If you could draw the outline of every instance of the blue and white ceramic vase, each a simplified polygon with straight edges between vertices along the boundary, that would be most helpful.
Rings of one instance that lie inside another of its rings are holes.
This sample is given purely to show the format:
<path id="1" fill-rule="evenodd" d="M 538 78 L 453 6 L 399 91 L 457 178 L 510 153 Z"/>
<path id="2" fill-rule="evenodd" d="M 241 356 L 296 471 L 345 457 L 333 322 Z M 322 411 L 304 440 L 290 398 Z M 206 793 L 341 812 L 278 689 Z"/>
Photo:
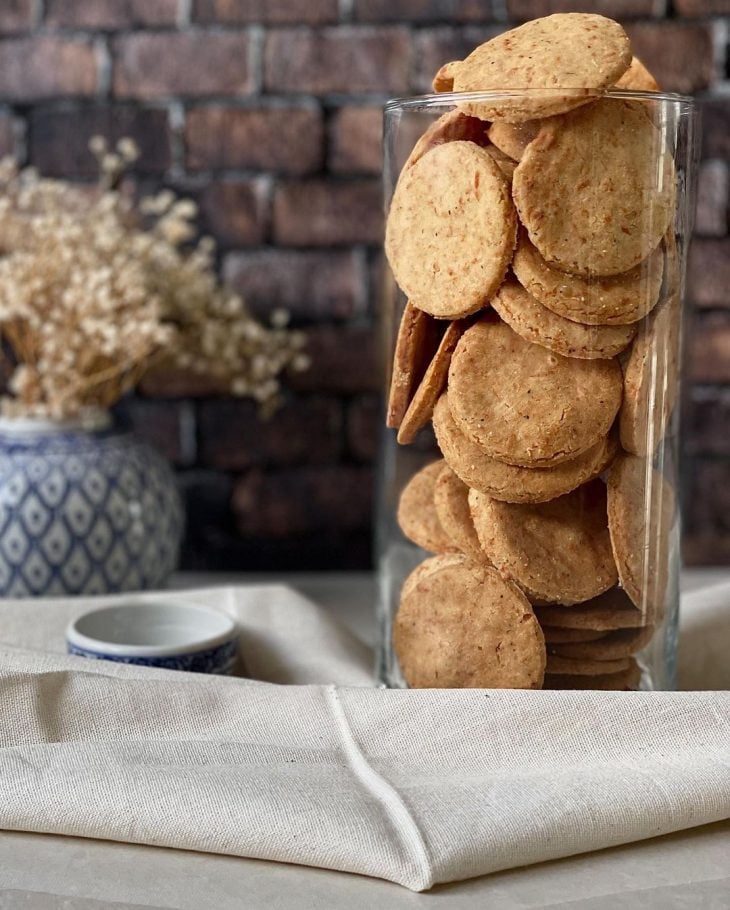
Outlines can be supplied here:
<path id="1" fill-rule="evenodd" d="M 176 567 L 183 528 L 183 508 L 171 468 L 159 454 L 131 434 L 114 430 L 107 415 L 95 415 L 91 423 L 69 423 L 30 419 L 0 419 L 0 596 L 11 597 L 102 594 L 162 587 Z"/>

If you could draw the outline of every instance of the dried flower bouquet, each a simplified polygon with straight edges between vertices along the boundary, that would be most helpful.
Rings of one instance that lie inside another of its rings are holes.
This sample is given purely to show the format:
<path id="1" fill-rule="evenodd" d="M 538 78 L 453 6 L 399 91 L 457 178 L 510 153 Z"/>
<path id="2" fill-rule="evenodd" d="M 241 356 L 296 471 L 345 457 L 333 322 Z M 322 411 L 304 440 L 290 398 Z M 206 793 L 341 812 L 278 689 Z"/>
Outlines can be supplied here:
<path id="1" fill-rule="evenodd" d="M 73 186 L 67 182 L 42 178 L 33 169 L 20 170 L 12 159 L 0 161 L 0 333 L 11 372 L 7 395 L 0 404 L 4 415 L 72 420 L 90 409 L 108 409 L 150 369 L 162 363 L 220 380 L 232 395 L 253 397 L 268 413 L 275 408 L 280 394 L 279 375 L 286 368 L 301 370 L 308 367 L 302 334 L 287 330 L 287 313 L 275 311 L 270 328 L 259 324 L 247 310 L 241 297 L 219 283 L 214 272 L 214 243 L 209 237 L 194 243 L 196 207 L 191 200 L 180 199 L 167 190 L 137 203 L 118 187 L 125 169 L 138 155 L 131 140 L 121 140 L 112 152 L 99 136 L 90 145 L 100 164 L 101 176 L 97 188 Z"/>

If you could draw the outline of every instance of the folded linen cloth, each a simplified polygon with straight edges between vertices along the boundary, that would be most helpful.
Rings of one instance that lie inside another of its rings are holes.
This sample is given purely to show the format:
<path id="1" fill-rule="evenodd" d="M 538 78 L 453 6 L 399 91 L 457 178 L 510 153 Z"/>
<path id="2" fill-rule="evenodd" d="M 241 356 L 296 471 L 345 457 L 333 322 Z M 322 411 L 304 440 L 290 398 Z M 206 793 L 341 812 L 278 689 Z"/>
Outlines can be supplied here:
<path id="1" fill-rule="evenodd" d="M 28 621 L 33 604 L 0 603 L 0 729 L 0 828 L 76 835 L 215 852 L 326 867 L 390 879 L 412 889 L 623 843 L 724 819 L 730 815 L 730 694 L 723 692 L 645 693 L 542 692 L 485 690 L 396 692 L 366 688 L 362 646 L 292 591 L 259 588 L 186 593 L 186 597 L 213 604 L 217 599 L 248 628 L 257 627 L 277 677 L 326 681 L 330 646 L 335 684 L 285 686 L 88 661 L 28 648 L 60 649 L 63 644 L 42 628 L 62 628 L 77 605 L 46 604 Z M 716 603 L 730 603 L 730 585 L 712 594 Z M 300 660 L 295 672 L 285 670 L 287 657 Z M 309 637 L 315 628 L 322 636 L 318 649 Z"/>

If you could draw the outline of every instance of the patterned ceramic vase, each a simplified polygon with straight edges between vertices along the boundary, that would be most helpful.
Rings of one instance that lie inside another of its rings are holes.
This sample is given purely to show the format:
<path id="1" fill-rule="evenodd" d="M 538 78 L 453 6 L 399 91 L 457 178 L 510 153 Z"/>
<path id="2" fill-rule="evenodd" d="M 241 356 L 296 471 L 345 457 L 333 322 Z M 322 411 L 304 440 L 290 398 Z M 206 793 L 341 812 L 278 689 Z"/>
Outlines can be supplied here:
<path id="1" fill-rule="evenodd" d="M 0 420 L 0 596 L 10 597 L 101 594 L 162 587 L 176 567 L 183 526 L 182 504 L 171 468 L 159 454 L 130 434 L 112 429 L 108 417 L 99 415 L 91 426 L 38 420 Z"/>

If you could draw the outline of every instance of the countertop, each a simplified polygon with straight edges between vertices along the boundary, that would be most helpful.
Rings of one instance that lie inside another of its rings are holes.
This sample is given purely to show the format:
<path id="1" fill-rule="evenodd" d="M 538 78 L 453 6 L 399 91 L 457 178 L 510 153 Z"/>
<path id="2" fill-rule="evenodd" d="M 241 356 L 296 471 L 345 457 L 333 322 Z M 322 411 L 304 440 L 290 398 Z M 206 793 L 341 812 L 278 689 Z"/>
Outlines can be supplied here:
<path id="1" fill-rule="evenodd" d="M 347 874 L 274 863 L 58 836 L 0 832 L 0 910 L 91 910 L 138 907 L 231 910 L 241 908 L 270 908 L 274 910 L 306 910 L 331 907 L 361 910 L 425 907 L 449 910 L 478 906 L 496 910 L 563 907 L 572 910 L 612 910 L 616 907 L 664 910 L 730 907 L 730 821 L 651 840 L 436 888 L 425 894 L 414 894 L 390 883 Z M 282 576 L 182 575 L 175 579 L 175 587 L 269 581 L 288 583 L 329 610 L 369 645 L 375 637 L 372 619 L 373 577 L 367 573 L 315 574 Z M 730 568 L 685 571 L 682 588 L 690 590 L 730 578 Z"/>

